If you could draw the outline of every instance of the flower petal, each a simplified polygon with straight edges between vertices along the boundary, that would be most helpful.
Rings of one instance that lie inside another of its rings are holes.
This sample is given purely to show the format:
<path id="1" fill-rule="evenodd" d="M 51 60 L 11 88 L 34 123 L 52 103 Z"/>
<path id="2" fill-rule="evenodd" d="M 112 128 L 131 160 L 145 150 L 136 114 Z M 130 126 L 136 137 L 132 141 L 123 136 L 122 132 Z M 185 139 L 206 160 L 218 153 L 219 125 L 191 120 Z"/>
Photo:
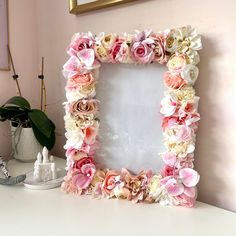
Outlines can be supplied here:
<path id="1" fill-rule="evenodd" d="M 184 192 L 184 188 L 183 184 L 176 183 L 178 182 L 176 180 L 172 178 L 171 180 L 170 178 L 169 182 L 168 180 L 165 186 L 168 193 L 172 196 L 177 196 L 183 193 Z"/>
<path id="2" fill-rule="evenodd" d="M 179 171 L 179 176 L 181 179 L 183 184 L 187 187 L 192 187 L 196 186 L 199 181 L 200 177 L 198 173 L 194 170 L 190 168 L 184 168 Z"/>

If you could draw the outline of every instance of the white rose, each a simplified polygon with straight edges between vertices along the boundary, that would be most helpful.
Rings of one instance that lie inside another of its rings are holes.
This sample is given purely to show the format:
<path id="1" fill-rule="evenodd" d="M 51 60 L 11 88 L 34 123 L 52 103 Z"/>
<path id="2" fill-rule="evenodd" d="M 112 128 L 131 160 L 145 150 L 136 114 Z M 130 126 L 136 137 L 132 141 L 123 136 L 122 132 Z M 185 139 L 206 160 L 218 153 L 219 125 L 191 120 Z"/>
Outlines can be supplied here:
<path id="1" fill-rule="evenodd" d="M 188 83 L 188 84 L 193 85 L 197 79 L 199 72 L 198 68 L 194 65 L 189 64 L 184 67 L 182 72 L 181 73 L 182 78 Z"/>

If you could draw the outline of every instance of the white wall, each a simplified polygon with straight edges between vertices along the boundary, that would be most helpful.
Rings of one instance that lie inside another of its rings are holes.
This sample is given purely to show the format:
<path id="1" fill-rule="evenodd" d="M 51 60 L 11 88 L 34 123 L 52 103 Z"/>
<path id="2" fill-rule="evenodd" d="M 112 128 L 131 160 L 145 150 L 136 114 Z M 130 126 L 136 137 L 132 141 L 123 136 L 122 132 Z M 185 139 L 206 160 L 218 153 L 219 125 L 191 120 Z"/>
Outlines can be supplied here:
<path id="1" fill-rule="evenodd" d="M 189 24 L 195 27 L 203 37 L 204 49 L 200 52 L 201 60 L 199 65 L 200 71 L 200 76 L 196 86 L 197 92 L 201 98 L 200 109 L 202 119 L 198 135 L 196 155 L 196 169 L 201 173 L 201 180 L 199 186 L 199 200 L 225 208 L 236 211 L 236 189 L 235 185 L 236 175 L 236 160 L 235 156 L 236 150 L 235 140 L 236 100 L 236 82 L 234 74 L 236 74 L 235 60 L 236 56 L 235 46 L 236 28 L 236 2 L 232 0 L 219 1 L 209 0 L 192 1 L 188 0 L 147 0 L 97 11 L 75 16 L 68 13 L 68 0 L 36 0 L 36 16 L 32 15 L 34 6 L 32 0 L 25 1 L 10 0 L 11 4 L 19 4 L 23 13 L 21 17 L 19 8 L 11 13 L 13 30 L 15 37 L 14 46 L 18 64 L 22 66 L 22 73 L 27 73 L 24 78 L 31 82 L 36 65 L 29 60 L 38 61 L 38 55 L 44 55 L 46 60 L 46 66 L 45 70 L 47 88 L 49 92 L 48 99 L 50 104 L 48 113 L 57 125 L 58 131 L 62 136 L 58 137 L 54 152 L 60 156 L 64 155 L 63 145 L 65 141 L 63 116 L 64 112 L 61 104 L 64 100 L 64 81 L 61 75 L 61 68 L 67 58 L 65 50 L 73 34 L 80 31 L 87 31 L 98 32 L 102 31 L 111 32 L 131 32 L 135 29 L 151 28 L 155 31 L 182 26 Z M 1 95 L 1 101 L 10 95 L 9 87 L 15 87 L 9 82 L 4 82 L 2 91 L 8 91 Z M 36 35 L 32 24 L 37 17 L 37 33 Z M 32 88 L 27 94 L 35 99 Z M 8 77 L 7 73 L 0 73 L 1 77 Z M 26 68 L 24 60 L 28 61 L 27 70 Z M 27 13 L 28 7 L 32 9 Z M 24 4 L 29 6 L 24 9 Z M 9 143 L 5 139 L 5 145 Z M 28 50 L 22 49 L 27 46 Z M 37 54 L 37 46 L 39 54 Z"/>

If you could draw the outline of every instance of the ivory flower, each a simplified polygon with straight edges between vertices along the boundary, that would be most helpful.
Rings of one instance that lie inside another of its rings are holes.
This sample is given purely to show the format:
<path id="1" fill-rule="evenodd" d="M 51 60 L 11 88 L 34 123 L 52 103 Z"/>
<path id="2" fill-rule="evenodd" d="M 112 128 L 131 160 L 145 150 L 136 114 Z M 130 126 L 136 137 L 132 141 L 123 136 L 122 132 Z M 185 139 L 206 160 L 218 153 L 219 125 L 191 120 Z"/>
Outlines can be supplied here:
<path id="1" fill-rule="evenodd" d="M 161 108 L 160 112 L 165 116 L 170 116 L 174 114 L 177 108 L 177 104 L 178 105 L 176 97 L 175 97 L 173 93 L 172 96 L 168 94 L 161 100 Z"/>
<path id="2" fill-rule="evenodd" d="M 199 72 L 198 68 L 196 66 L 189 64 L 187 65 L 183 68 L 183 69 L 181 73 L 182 78 L 188 83 L 186 84 L 194 85 L 194 84 L 197 79 Z"/>

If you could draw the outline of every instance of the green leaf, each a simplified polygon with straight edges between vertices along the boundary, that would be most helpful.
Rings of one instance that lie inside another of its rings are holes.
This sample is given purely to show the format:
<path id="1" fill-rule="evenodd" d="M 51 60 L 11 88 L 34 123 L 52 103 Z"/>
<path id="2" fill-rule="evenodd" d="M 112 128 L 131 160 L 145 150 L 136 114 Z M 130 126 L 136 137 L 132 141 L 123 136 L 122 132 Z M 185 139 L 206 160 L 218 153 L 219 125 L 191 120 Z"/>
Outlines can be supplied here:
<path id="1" fill-rule="evenodd" d="M 37 128 L 34 124 L 32 124 L 32 128 L 35 136 L 38 141 L 42 146 L 46 146 L 48 150 L 51 150 L 53 147 L 55 143 L 56 138 L 55 135 L 54 129 L 50 131 L 52 132 L 51 133 L 50 137 L 47 137 L 41 132 Z"/>
<path id="2" fill-rule="evenodd" d="M 14 120 L 19 119 L 23 121 L 24 121 L 28 120 L 28 116 L 26 111 L 24 110 L 22 110 L 17 107 L 0 107 L 0 121 L 4 121 L 8 119 L 9 120 Z"/>
<path id="3" fill-rule="evenodd" d="M 5 103 L 4 107 L 13 106 L 15 106 L 23 108 L 29 109 L 31 108 L 29 102 L 24 98 L 20 96 L 16 96 L 11 98 Z"/>
<path id="4" fill-rule="evenodd" d="M 47 117 L 45 113 L 40 110 L 36 109 L 33 109 L 29 111 L 28 115 L 32 126 L 34 125 L 42 134 L 48 138 L 51 136 L 52 130 L 53 132 L 55 128 L 54 127 L 51 123 L 50 119 Z"/>

